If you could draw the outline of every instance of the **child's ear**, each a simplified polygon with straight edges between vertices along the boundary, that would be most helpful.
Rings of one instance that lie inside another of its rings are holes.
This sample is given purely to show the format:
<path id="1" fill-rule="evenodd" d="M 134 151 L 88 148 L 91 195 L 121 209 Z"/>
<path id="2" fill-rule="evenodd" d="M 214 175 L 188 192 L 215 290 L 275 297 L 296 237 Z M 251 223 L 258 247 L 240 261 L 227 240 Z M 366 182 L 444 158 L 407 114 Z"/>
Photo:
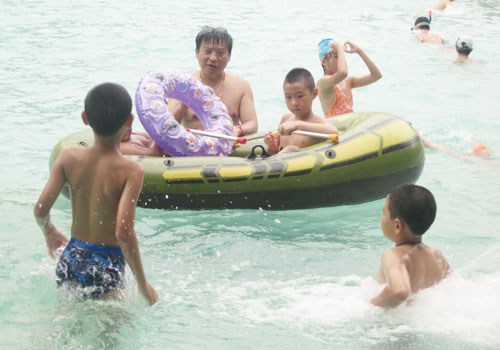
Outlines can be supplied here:
<path id="1" fill-rule="evenodd" d="M 131 112 L 128 118 L 128 119 L 125 124 L 128 126 L 126 127 L 131 127 L 132 124 L 134 119 L 134 116 Z"/>
<path id="2" fill-rule="evenodd" d="M 86 111 L 82 111 L 81 115 L 83 123 L 86 125 L 89 125 L 88 119 L 85 112 Z"/>
<path id="3" fill-rule="evenodd" d="M 313 96 L 313 99 L 317 97 L 318 93 L 318 88 L 315 87 L 312 92 Z"/>
<path id="4" fill-rule="evenodd" d="M 394 225 L 395 233 L 397 234 L 401 233 L 404 227 L 404 223 L 400 218 L 396 218 L 394 221 Z"/>

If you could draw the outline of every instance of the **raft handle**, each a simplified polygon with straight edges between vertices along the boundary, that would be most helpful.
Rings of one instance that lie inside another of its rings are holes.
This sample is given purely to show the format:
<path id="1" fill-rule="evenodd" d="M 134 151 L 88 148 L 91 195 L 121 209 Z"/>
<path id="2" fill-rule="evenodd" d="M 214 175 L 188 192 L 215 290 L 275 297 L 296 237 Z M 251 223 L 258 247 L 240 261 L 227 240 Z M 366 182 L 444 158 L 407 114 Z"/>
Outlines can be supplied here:
<path id="1" fill-rule="evenodd" d="M 261 145 L 255 145 L 252 149 L 250 153 L 247 157 L 247 159 L 253 160 L 259 158 L 268 158 L 270 155 L 267 153 L 265 148 Z M 256 152 L 257 149 L 261 148 L 261 151 L 258 155 Z"/>

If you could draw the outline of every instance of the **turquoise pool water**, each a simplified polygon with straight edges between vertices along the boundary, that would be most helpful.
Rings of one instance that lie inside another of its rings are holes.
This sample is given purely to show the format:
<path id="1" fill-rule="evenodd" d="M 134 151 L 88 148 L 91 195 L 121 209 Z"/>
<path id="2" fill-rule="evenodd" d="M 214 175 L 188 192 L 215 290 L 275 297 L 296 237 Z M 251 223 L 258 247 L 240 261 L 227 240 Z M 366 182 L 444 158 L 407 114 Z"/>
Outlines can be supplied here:
<path id="1" fill-rule="evenodd" d="M 316 53 L 316 43 L 324 36 L 357 42 L 380 68 L 384 77 L 374 85 L 354 90 L 354 109 L 390 112 L 408 120 L 429 139 L 464 153 L 479 139 L 499 154 L 500 58 L 500 5 L 497 1 L 457 0 L 453 8 L 433 15 L 432 30 L 441 33 L 449 43 L 444 48 L 418 44 L 409 30 L 417 16 L 425 15 L 432 1 L 397 2 L 393 1 L 254 1 L 138 2 L 126 0 L 101 2 L 21 1 L 0 2 L 0 122 L 2 126 L 0 192 L 1 239 L 0 244 L 0 349 L 9 349 L 361 349 L 498 349 L 500 345 L 500 265 L 499 168 L 494 161 L 478 163 L 450 157 L 434 151 L 427 152 L 425 169 L 418 183 L 432 190 L 438 202 L 438 217 L 423 241 L 440 248 L 456 272 L 453 277 L 416 295 L 411 303 L 386 312 L 367 303 L 378 290 L 374 278 L 382 251 L 390 245 L 378 228 L 384 200 L 351 206 L 295 211 L 231 210 L 221 211 L 169 211 L 137 209 L 137 232 L 147 275 L 162 297 L 152 309 L 145 306 L 131 279 L 123 302 L 76 302 L 55 291 L 54 263 L 47 255 L 43 237 L 32 217 L 32 209 L 48 176 L 48 160 L 51 149 L 62 137 L 84 128 L 79 117 L 87 90 L 98 83 L 110 80 L 125 85 L 132 95 L 142 74 L 155 67 L 174 68 L 187 73 L 198 68 L 194 55 L 194 36 L 203 25 L 226 26 L 234 39 L 233 55 L 227 70 L 247 77 L 253 88 L 261 131 L 274 129 L 286 109 L 281 88 L 284 75 L 297 65 L 310 69 L 317 79 L 322 74 Z M 463 33 L 473 37 L 475 64 L 457 64 L 452 46 L 457 36 Z M 69 200 L 60 197 L 52 213 L 53 220 L 66 234 L 70 228 L 71 213 Z M 367 72 L 358 56 L 347 56 L 351 76 Z M 314 111 L 321 112 L 317 100 Z"/>

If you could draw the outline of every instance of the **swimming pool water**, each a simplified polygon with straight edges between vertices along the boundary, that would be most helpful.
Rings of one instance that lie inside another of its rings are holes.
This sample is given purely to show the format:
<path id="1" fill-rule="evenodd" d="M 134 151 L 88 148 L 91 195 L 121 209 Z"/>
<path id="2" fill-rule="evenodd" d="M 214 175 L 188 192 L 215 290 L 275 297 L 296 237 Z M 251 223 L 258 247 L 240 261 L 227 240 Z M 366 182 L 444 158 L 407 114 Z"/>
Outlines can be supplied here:
<path id="1" fill-rule="evenodd" d="M 32 217 L 32 208 L 48 177 L 48 158 L 53 146 L 63 137 L 84 128 L 79 117 L 86 92 L 99 82 L 112 81 L 124 85 L 132 95 L 142 74 L 155 67 L 173 68 L 188 73 L 198 68 L 194 55 L 194 37 L 203 25 L 226 26 L 235 40 L 228 71 L 244 76 L 252 84 L 261 131 L 275 129 L 286 108 L 282 94 L 282 79 L 291 68 L 307 67 L 317 79 L 322 75 L 315 44 L 324 36 L 356 42 L 380 68 L 384 77 L 376 84 L 354 90 L 354 110 L 376 110 L 404 117 L 429 139 L 464 153 L 478 140 L 500 153 L 499 131 L 500 89 L 499 5 L 498 1 L 457 0 L 451 9 L 433 15 L 432 30 L 441 33 L 448 43 L 444 48 L 417 43 L 409 31 L 416 17 L 426 15 L 432 1 L 399 2 L 389 1 L 258 1 L 136 2 L 130 0 L 101 2 L 23 1 L 0 2 L 0 73 L 1 173 L 0 178 L 2 239 L 0 243 L 0 349 L 191 349 L 195 348 L 252 349 L 499 349 L 500 307 L 499 167 L 495 161 L 479 163 L 454 158 L 435 151 L 426 152 L 426 165 L 418 184 L 428 187 L 436 196 L 439 214 L 423 241 L 440 248 L 454 269 L 454 276 L 414 296 L 412 302 L 392 310 L 380 310 L 367 302 L 379 289 L 374 280 L 382 251 L 390 245 L 378 228 L 384 200 L 359 205 L 294 211 L 237 210 L 215 211 L 169 211 L 138 209 L 136 229 L 148 278 L 162 299 L 151 309 L 145 306 L 130 275 L 125 301 L 117 302 L 76 302 L 68 295 L 55 291 L 54 262 L 48 257 L 42 235 Z M 453 44 L 460 33 L 473 37 L 475 64 L 456 64 Z M 71 228 L 70 202 L 61 196 L 51 213 L 54 223 L 67 234 Z M 365 75 L 367 70 L 357 55 L 348 55 L 349 75 Z M 320 114 L 319 100 L 313 107 Z"/>

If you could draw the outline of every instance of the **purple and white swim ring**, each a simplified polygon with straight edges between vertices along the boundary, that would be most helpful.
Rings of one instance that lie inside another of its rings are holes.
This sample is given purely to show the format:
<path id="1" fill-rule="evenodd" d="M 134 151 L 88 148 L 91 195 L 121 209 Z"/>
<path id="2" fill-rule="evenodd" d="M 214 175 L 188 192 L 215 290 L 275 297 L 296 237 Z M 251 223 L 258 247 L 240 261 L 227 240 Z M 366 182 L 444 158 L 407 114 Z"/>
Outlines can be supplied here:
<path id="1" fill-rule="evenodd" d="M 233 126 L 232 118 L 228 114 L 226 107 L 215 94 L 211 88 L 189 76 L 172 70 L 158 70 L 150 71 L 141 79 L 136 92 L 135 99 L 138 116 L 142 124 L 151 137 L 161 148 L 172 156 L 226 156 L 232 152 L 233 141 L 199 135 L 189 132 L 180 124 L 168 110 L 168 98 L 174 98 L 185 104 L 194 111 L 200 120 L 205 130 L 214 133 L 232 136 Z"/>

